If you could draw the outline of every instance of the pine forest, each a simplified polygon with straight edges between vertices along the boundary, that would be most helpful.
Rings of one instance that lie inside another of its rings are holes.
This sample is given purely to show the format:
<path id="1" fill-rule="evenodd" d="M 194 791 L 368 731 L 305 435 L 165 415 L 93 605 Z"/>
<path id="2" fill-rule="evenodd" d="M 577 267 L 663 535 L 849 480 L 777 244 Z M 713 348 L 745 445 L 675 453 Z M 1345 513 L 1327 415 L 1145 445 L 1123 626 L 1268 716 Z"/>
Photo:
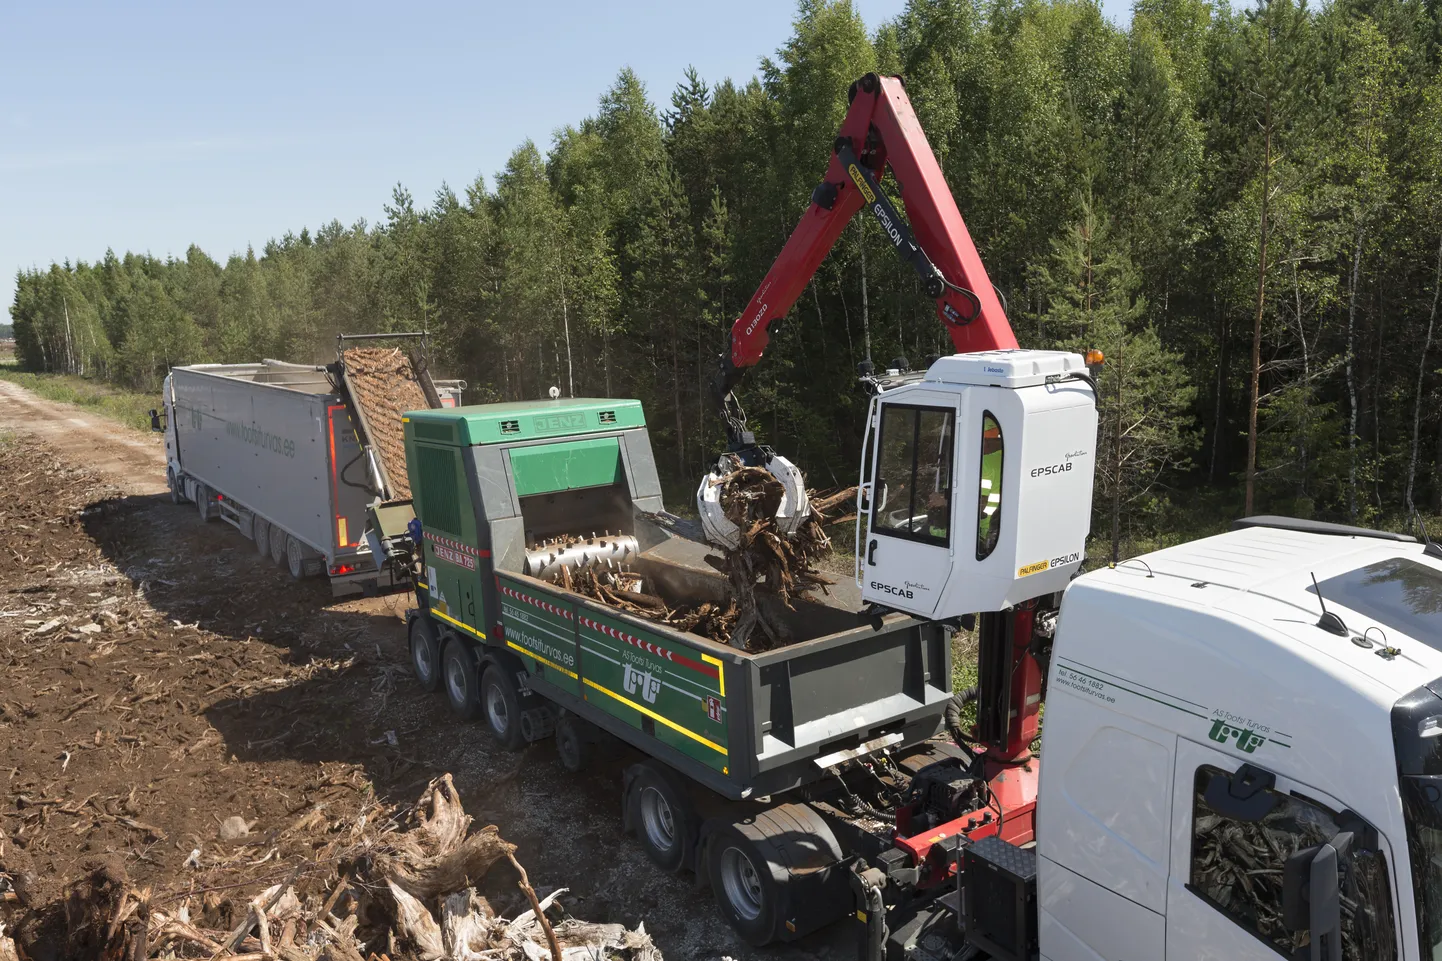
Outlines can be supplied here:
<path id="1" fill-rule="evenodd" d="M 330 361 L 338 333 L 428 330 L 436 373 L 466 379 L 468 403 L 562 395 L 642 399 L 671 504 L 682 508 L 723 441 L 708 387 L 727 333 L 803 212 L 827 162 L 852 81 L 869 72 L 900 74 L 1023 347 L 1103 350 L 1094 533 L 1114 555 L 1167 532 L 1268 512 L 1410 529 L 1413 514 L 1442 512 L 1442 37 L 1437 4 L 1412 0 L 1335 0 L 1327 6 L 1272 0 L 1236 8 L 1203 0 L 1137 0 L 1129 25 L 1112 24 L 1093 0 L 911 0 L 900 16 L 870 32 L 847 0 L 800 0 L 789 40 L 744 81 L 685 74 L 671 90 L 649 89 L 623 68 L 589 117 L 515 149 L 501 172 L 420 200 L 397 184 L 379 223 L 300 225 L 222 263 L 194 245 L 179 259 L 123 252 L 21 273 L 12 312 L 19 364 L 154 391 L 171 364 L 260 360 Z M 796 461 L 816 488 L 855 484 L 867 398 L 855 387 L 858 362 L 922 364 L 951 345 L 913 271 L 890 254 L 876 223 L 855 219 L 740 390 L 758 438 Z"/>

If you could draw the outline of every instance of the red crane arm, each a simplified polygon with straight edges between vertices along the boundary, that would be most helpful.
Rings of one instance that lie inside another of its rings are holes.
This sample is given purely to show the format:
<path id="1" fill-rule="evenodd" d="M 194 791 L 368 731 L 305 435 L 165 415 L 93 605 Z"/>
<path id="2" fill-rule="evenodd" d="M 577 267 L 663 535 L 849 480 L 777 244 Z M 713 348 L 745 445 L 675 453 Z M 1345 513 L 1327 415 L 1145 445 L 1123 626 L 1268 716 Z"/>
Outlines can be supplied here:
<path id="1" fill-rule="evenodd" d="M 759 362 L 769 340 L 768 327 L 791 309 L 851 218 L 863 206 L 869 208 L 900 255 L 916 266 L 958 353 L 1017 347 L 1017 341 L 899 78 L 868 74 L 851 87 L 851 105 L 839 133 L 824 181 L 813 193 L 812 202 L 749 304 L 733 325 L 729 356 L 723 357 L 722 395 L 728 394 L 745 369 Z M 877 185 L 889 164 L 904 195 L 910 229 Z"/>

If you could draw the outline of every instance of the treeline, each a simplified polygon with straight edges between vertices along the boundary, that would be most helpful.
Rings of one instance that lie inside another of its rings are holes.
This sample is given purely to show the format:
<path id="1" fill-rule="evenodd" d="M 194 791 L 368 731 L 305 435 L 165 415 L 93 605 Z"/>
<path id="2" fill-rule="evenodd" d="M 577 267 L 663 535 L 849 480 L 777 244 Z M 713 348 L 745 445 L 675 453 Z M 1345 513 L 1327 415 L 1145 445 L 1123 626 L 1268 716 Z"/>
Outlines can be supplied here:
<path id="1" fill-rule="evenodd" d="M 1437 13 L 1418 0 L 1339 0 L 1321 9 L 1275 0 L 1244 10 L 1197 0 L 1138 0 L 1130 27 L 1116 27 L 1088 0 L 912 0 L 902 15 L 870 35 L 848 2 L 801 0 L 792 37 L 751 81 L 709 83 L 691 72 L 659 103 L 624 69 L 591 117 L 557 132 L 546 150 L 523 143 L 498 176 L 420 204 L 397 186 L 382 221 L 293 232 L 221 265 L 193 246 L 182 260 L 130 254 L 21 274 L 12 314 L 22 364 L 152 388 L 171 363 L 260 359 L 327 360 L 336 332 L 429 329 L 442 371 L 469 380 L 471 401 L 541 397 L 554 384 L 566 394 L 634 395 L 645 401 L 663 472 L 679 486 L 693 481 L 721 438 L 706 388 L 727 331 L 798 220 L 829 156 L 851 81 L 870 71 L 901 74 L 1023 346 L 1104 349 L 1101 513 L 1136 524 L 1210 489 L 1227 510 L 1255 508 L 1368 521 L 1439 503 L 1442 414 L 1434 337 L 1442 263 L 1442 108 Z M 845 234 L 741 390 L 758 435 L 805 466 L 814 484 L 848 483 L 855 477 L 865 400 L 852 388 L 856 362 L 905 356 L 916 366 L 950 345 L 912 273 L 888 255 L 875 225 L 857 221 Z"/>

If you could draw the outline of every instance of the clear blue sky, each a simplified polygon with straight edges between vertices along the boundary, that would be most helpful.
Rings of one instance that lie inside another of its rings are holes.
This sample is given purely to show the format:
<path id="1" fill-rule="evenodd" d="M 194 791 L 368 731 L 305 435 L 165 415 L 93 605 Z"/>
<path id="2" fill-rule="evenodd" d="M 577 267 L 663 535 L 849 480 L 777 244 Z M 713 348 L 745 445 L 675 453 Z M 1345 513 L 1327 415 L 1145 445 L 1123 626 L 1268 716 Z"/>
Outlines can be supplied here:
<path id="1" fill-rule="evenodd" d="M 192 241 L 219 260 L 290 230 L 330 221 L 377 220 L 394 184 L 401 181 L 424 204 L 444 181 L 460 190 L 481 173 L 489 179 L 526 137 L 545 149 L 555 129 L 593 113 L 598 98 L 625 64 L 637 71 L 655 101 L 663 103 L 689 64 L 711 81 L 746 78 L 788 38 L 794 6 L 789 0 L 534 0 L 530 2 L 288 3 L 0 2 L 0 306 L 0 322 L 8 322 L 15 271 L 67 258 L 97 261 L 108 247 L 182 256 Z M 870 28 L 898 14 L 905 0 L 853 0 Z M 1106 0 L 1107 13 L 1117 20 L 1130 7 L 1126 0 Z"/>

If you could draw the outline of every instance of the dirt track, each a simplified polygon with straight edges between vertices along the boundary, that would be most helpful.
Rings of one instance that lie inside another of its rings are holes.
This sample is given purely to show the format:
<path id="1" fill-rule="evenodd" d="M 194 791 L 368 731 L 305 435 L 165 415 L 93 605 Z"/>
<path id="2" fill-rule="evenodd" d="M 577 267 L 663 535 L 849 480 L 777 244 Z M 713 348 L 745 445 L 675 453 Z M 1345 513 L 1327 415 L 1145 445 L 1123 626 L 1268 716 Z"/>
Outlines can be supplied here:
<path id="1" fill-rule="evenodd" d="M 7 477 L 7 498 L 0 510 L 0 717 L 0 861 L 27 864 L 34 882 L 29 901 L 49 900 L 99 858 L 120 859 L 132 879 L 166 890 L 245 870 L 267 879 L 292 852 L 278 851 L 271 862 L 247 868 L 218 837 L 219 821 L 236 814 L 254 823 L 253 834 L 276 831 L 319 801 L 339 825 L 373 797 L 410 802 L 433 776 L 450 770 L 469 812 L 513 840 L 539 891 L 569 886 L 572 912 L 596 922 L 644 923 L 668 958 L 772 957 L 792 959 L 850 956 L 852 932 L 838 925 L 801 943 L 758 952 L 734 937 L 690 876 L 672 878 L 654 867 L 619 825 L 619 779 L 624 760 L 576 777 L 563 771 L 549 741 L 513 755 L 495 748 L 481 728 L 453 721 L 440 699 L 420 692 L 409 677 L 401 617 L 408 595 L 336 604 L 322 581 L 293 582 L 230 526 L 202 523 L 193 507 L 171 505 L 165 495 L 161 444 L 152 438 L 0 381 L 0 428 L 19 436 L 0 447 L 0 473 Z M 198 848 L 201 868 L 183 866 Z"/>

